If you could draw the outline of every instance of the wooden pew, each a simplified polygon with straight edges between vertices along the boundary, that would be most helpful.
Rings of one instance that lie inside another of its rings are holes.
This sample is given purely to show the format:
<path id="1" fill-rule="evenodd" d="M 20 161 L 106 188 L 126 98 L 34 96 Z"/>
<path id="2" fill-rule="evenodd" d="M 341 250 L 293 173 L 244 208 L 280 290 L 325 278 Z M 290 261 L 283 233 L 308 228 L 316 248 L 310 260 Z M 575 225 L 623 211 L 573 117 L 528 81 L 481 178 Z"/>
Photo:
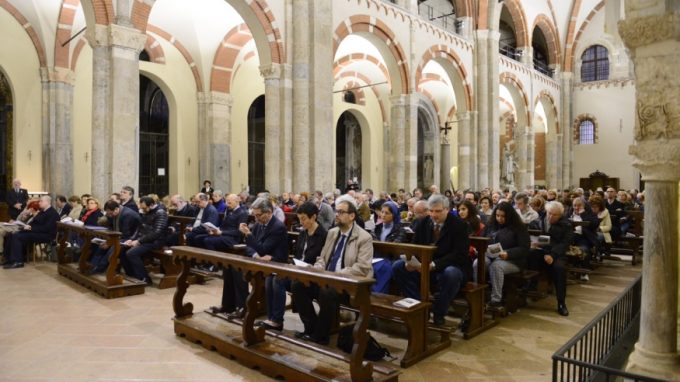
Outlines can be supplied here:
<path id="1" fill-rule="evenodd" d="M 236 359 L 250 368 L 258 368 L 271 377 L 282 377 L 290 381 L 397 381 L 399 370 L 362 360 L 366 348 L 370 309 L 370 289 L 374 279 L 345 275 L 307 267 L 303 268 L 288 264 L 261 261 L 242 256 L 189 247 L 172 247 L 174 260 L 182 267 L 173 301 L 175 333 L 207 348 Z M 350 303 L 360 312 L 354 328 L 354 346 L 350 357 L 328 348 L 321 352 L 316 352 L 315 347 L 296 339 L 285 330 L 280 334 L 253 327 L 259 305 L 264 301 L 264 278 L 273 274 L 293 280 L 328 286 L 337 290 L 347 292 L 351 297 Z M 193 304 L 183 302 L 189 285 L 187 280 L 192 262 L 207 263 L 241 270 L 252 287 L 246 302 L 246 314 L 242 324 L 222 319 L 203 312 L 193 313 Z M 265 333 L 272 335 L 265 340 Z"/>
<path id="2" fill-rule="evenodd" d="M 168 247 L 164 247 L 150 252 L 150 256 L 158 260 L 160 265 L 156 266 L 151 263 L 151 272 L 161 275 L 158 286 L 159 289 L 175 288 L 176 284 L 176 280 L 179 275 L 180 267 L 172 261 L 173 259 Z M 182 246 L 186 245 L 185 231 L 187 227 L 194 223 L 195 218 L 182 216 L 168 215 L 168 224 L 177 227 L 175 233 L 178 233 L 178 245 Z M 191 280 L 199 283 L 203 280 L 204 275 L 194 273 L 194 277 L 197 277 L 201 280 Z"/>
<path id="3" fill-rule="evenodd" d="M 125 277 L 117 273 L 120 253 L 120 232 L 104 230 L 97 230 L 86 227 L 57 222 L 58 234 L 58 273 L 106 298 L 115 298 L 144 293 L 145 283 L 135 279 Z M 105 274 L 90 274 L 91 266 L 88 261 L 91 256 L 91 241 L 94 237 L 106 240 L 107 244 L 114 249 L 109 259 L 109 264 Z M 72 233 L 84 239 L 80 257 L 79 263 L 71 263 L 67 261 L 65 253 L 67 240 Z"/>
<path id="4" fill-rule="evenodd" d="M 631 264 L 636 266 L 638 258 L 642 259 L 641 250 L 643 246 L 644 224 L 644 212 L 642 211 L 631 210 L 626 212 L 628 216 L 632 221 L 631 227 L 628 232 L 633 234 L 635 236 L 622 236 L 615 240 L 610 246 L 610 253 L 631 254 Z M 608 259 L 616 259 L 610 256 Z"/>
<path id="5" fill-rule="evenodd" d="M 485 291 L 488 286 L 486 279 L 486 269 L 485 256 L 489 242 L 489 238 L 484 237 L 470 236 L 471 245 L 477 250 L 477 282 L 469 281 L 461 290 L 469 308 L 469 322 L 463 331 L 465 339 L 470 339 L 496 325 L 497 321 L 493 317 L 489 319 L 484 315 L 486 303 L 485 302 Z"/>

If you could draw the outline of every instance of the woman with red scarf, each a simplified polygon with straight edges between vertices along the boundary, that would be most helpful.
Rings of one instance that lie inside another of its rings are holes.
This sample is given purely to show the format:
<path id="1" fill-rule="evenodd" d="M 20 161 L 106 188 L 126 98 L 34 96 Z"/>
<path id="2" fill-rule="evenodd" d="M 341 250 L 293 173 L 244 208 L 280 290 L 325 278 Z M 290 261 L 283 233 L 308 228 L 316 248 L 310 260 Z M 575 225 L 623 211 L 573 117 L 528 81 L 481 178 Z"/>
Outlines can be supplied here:
<path id="1" fill-rule="evenodd" d="M 81 221 L 83 221 L 85 226 L 98 226 L 98 219 L 103 216 L 100 207 L 98 200 L 94 198 L 88 198 L 86 202 L 87 209 L 81 218 Z"/>

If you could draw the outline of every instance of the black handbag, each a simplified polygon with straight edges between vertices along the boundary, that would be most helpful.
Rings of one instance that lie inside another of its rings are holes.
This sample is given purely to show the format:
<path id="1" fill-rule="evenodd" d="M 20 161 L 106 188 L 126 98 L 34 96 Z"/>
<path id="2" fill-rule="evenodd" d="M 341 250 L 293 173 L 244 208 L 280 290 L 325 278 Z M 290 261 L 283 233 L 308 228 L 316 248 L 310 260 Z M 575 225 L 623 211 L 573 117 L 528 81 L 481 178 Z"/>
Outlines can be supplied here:
<path id="1" fill-rule="evenodd" d="M 389 350 L 380 345 L 370 334 L 369 331 L 367 345 L 364 355 L 364 359 L 372 361 L 377 361 L 381 360 L 385 357 L 391 357 Z M 354 325 L 348 325 L 339 330 L 337 342 L 337 347 L 347 353 L 351 353 L 354 342 L 353 341 L 353 333 Z"/>

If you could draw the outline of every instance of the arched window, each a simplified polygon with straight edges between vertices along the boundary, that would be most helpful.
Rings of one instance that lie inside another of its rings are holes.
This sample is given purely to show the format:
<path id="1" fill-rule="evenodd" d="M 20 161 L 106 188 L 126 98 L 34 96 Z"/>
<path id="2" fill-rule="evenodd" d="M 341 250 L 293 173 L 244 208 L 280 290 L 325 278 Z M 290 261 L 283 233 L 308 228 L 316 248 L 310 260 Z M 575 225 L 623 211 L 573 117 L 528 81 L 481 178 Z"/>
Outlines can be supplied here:
<path id="1" fill-rule="evenodd" d="M 254 100 L 249 109 L 247 118 L 248 124 L 248 183 L 250 188 L 250 192 L 254 194 L 261 192 L 265 189 L 265 96 L 261 95 Z"/>
<path id="2" fill-rule="evenodd" d="M 344 102 L 354 104 L 358 103 L 357 102 L 355 94 L 350 90 L 346 90 L 343 95 Z"/>
<path id="3" fill-rule="evenodd" d="M 593 45 L 585 50 L 581 58 L 582 59 L 581 72 L 581 81 L 583 82 L 607 80 L 609 76 L 609 70 L 608 51 L 604 46 L 598 45 Z"/>
<path id="4" fill-rule="evenodd" d="M 589 119 L 585 119 L 580 122 L 579 127 L 579 144 L 595 144 L 595 127 L 593 121 Z"/>

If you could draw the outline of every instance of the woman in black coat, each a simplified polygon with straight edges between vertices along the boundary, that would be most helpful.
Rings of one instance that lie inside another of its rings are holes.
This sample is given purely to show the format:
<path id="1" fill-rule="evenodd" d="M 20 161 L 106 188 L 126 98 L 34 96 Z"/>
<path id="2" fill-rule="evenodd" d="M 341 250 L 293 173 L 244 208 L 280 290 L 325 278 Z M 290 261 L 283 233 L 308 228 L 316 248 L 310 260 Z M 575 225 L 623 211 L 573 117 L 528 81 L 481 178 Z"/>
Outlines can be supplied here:
<path id="1" fill-rule="evenodd" d="M 490 307 L 502 307 L 502 293 L 505 275 L 522 271 L 526 266 L 526 262 L 530 247 L 530 238 L 526 227 L 517 213 L 510 203 L 502 202 L 496 206 L 485 230 L 484 235 L 491 239 L 489 245 L 500 244 L 500 252 L 487 251 L 486 261 L 489 277 L 489 282 L 492 286 Z"/>
<path id="2" fill-rule="evenodd" d="M 399 243 L 407 242 L 407 235 L 401 223 L 399 209 L 396 203 L 392 201 L 387 201 L 381 205 L 381 216 L 382 222 L 376 226 L 373 232 L 373 237 L 375 241 L 379 241 Z M 385 258 L 382 254 L 378 253 L 374 253 L 374 258 L 383 258 L 385 259 L 373 263 L 374 278 L 377 280 L 372 287 L 372 292 L 385 293 L 389 293 L 389 286 L 392 275 L 392 259 Z"/>

